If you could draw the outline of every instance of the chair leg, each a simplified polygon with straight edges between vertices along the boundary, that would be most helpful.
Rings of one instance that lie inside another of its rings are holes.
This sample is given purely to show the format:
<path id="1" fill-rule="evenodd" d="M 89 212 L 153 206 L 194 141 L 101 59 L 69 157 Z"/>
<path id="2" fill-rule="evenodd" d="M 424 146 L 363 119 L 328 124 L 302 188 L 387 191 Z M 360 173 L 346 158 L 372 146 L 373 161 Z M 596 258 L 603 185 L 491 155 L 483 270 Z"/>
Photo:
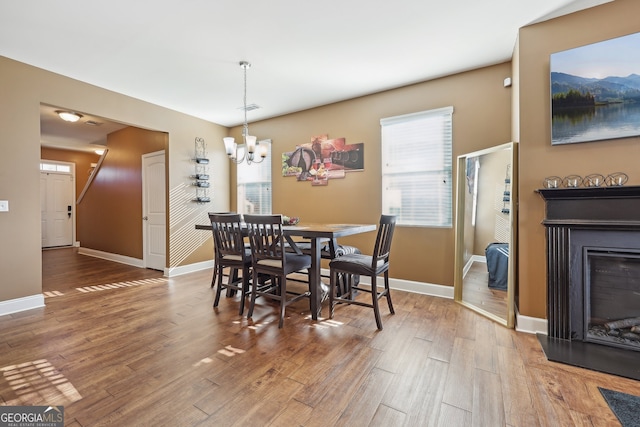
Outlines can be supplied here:
<path id="1" fill-rule="evenodd" d="M 334 270 L 330 270 L 330 278 L 329 301 L 329 317 L 331 320 L 334 316 L 334 300 L 336 296 L 336 292 L 338 291 L 337 286 L 337 281 L 338 273 Z"/>
<path id="2" fill-rule="evenodd" d="M 335 286 L 332 286 L 330 291 L 335 293 L 336 296 L 342 295 L 344 287 L 343 284 L 344 280 L 344 275 L 345 274 L 341 273 L 339 274 L 338 274 L 336 279 L 335 282 Z"/>
<path id="3" fill-rule="evenodd" d="M 375 317 L 377 326 L 379 330 L 383 329 L 380 313 L 379 311 L 378 296 L 376 281 L 376 276 L 371 276 L 371 287 L 372 303 Z"/>
<path id="4" fill-rule="evenodd" d="M 254 271 L 253 274 L 253 286 L 252 286 L 250 302 L 247 318 L 251 318 L 253 313 L 254 308 L 257 295 L 258 274 Z"/>
<path id="5" fill-rule="evenodd" d="M 214 255 L 213 259 L 214 263 L 213 274 L 211 285 L 211 288 L 213 288 L 216 282 L 218 271 L 218 265 L 216 261 L 217 256 L 214 249 Z"/>
<path id="6" fill-rule="evenodd" d="M 222 278 L 223 280 L 222 269 L 219 265 L 218 267 L 217 278 L 218 283 L 217 283 L 215 300 L 214 301 L 213 307 L 217 307 L 221 296 L 221 292 L 223 287 Z"/>
<path id="7" fill-rule="evenodd" d="M 214 266 L 212 278 L 211 284 L 211 288 L 213 288 L 215 286 L 217 277 L 217 270 L 218 268 L 216 264 L 215 266 L 215 260 L 214 262 Z"/>
<path id="8" fill-rule="evenodd" d="M 249 269 L 246 267 L 243 268 L 242 277 L 242 287 L 240 305 L 239 312 L 240 316 L 242 316 L 244 311 L 245 304 L 245 300 L 247 293 L 249 290 Z"/>
<path id="9" fill-rule="evenodd" d="M 280 309 L 279 328 L 282 328 L 284 320 L 286 303 L 286 277 L 282 277 L 278 279 L 280 286 L 277 287 L 280 291 Z"/>
<path id="10" fill-rule="evenodd" d="M 387 270 L 384 274 L 385 285 L 385 289 L 387 301 L 389 308 L 391 314 L 395 314 L 391 298 L 391 295 L 389 285 L 389 277 L 388 272 Z"/>
<path id="11" fill-rule="evenodd" d="M 227 283 L 227 284 L 231 284 L 236 282 L 239 280 L 238 277 L 239 268 L 230 267 L 229 276 Z M 227 297 L 231 297 L 235 296 L 235 289 L 227 288 Z"/>
<path id="12" fill-rule="evenodd" d="M 353 289 L 354 275 L 349 273 L 344 273 L 345 281 L 345 291 L 343 295 L 347 295 L 350 300 L 354 300 L 355 298 L 354 290 Z"/>

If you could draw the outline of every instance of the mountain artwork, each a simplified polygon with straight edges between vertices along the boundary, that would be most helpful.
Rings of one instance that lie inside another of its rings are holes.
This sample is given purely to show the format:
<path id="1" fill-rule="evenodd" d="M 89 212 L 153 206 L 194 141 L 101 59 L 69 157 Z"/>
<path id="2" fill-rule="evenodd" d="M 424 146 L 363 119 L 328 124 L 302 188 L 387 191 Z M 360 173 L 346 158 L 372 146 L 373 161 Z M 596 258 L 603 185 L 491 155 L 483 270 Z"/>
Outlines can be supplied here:
<path id="1" fill-rule="evenodd" d="M 550 74 L 552 127 L 551 132 L 552 145 L 597 141 L 634 137 L 640 135 L 640 33 L 634 34 L 552 54 L 550 58 Z"/>

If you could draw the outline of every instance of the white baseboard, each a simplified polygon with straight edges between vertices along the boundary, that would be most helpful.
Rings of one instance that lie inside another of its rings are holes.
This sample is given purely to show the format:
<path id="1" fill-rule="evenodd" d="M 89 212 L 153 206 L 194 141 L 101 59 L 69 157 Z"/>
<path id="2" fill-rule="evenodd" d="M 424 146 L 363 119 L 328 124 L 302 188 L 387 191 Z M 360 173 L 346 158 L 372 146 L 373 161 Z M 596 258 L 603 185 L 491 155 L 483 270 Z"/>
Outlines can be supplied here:
<path id="1" fill-rule="evenodd" d="M 208 260 L 210 261 L 205 261 L 182 266 L 174 267 L 166 269 L 164 275 L 167 277 L 173 277 L 194 272 L 213 268 L 214 264 L 213 260 Z"/>
<path id="2" fill-rule="evenodd" d="M 36 308 L 40 308 L 45 306 L 44 301 L 44 294 L 38 294 L 36 295 L 28 296 L 5 301 L 0 301 L 0 316 L 32 309 Z"/>
<path id="3" fill-rule="evenodd" d="M 454 289 L 452 286 L 448 286 L 407 280 L 390 278 L 390 287 L 393 289 L 401 290 L 409 292 L 433 296 L 450 299 L 453 299 L 454 295 Z"/>
<path id="4" fill-rule="evenodd" d="M 486 256 L 482 255 L 472 255 L 470 261 L 475 262 L 483 263 L 485 264 L 487 263 Z"/>
<path id="5" fill-rule="evenodd" d="M 516 331 L 521 332 L 535 334 L 540 334 L 547 335 L 548 327 L 548 323 L 547 319 L 544 319 L 526 316 L 520 314 L 516 308 Z"/>
<path id="6" fill-rule="evenodd" d="M 141 268 L 144 268 L 144 260 L 126 256 L 118 254 L 109 253 L 87 248 L 80 247 L 78 250 L 79 254 L 85 255 L 125 264 Z"/>
<path id="7" fill-rule="evenodd" d="M 409 292 L 445 298 L 449 299 L 453 299 L 454 294 L 454 290 L 452 286 L 448 286 L 435 284 L 390 278 L 389 282 L 390 288 Z M 371 285 L 368 277 L 361 277 L 362 283 Z M 384 286 L 383 278 L 379 277 L 377 284 L 380 288 Z M 322 268 L 321 275 L 329 275 L 329 270 Z"/>
<path id="8" fill-rule="evenodd" d="M 474 262 L 477 262 L 486 264 L 486 256 L 478 255 L 472 255 L 463 268 L 463 273 L 462 277 L 464 278 L 470 269 Z"/>

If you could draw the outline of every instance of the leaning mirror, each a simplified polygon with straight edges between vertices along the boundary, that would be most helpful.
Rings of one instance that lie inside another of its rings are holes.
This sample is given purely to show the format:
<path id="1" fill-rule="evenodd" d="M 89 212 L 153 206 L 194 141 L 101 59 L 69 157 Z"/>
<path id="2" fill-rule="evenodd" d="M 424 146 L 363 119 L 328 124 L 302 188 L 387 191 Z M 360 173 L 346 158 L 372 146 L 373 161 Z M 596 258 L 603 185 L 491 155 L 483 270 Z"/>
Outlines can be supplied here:
<path id="1" fill-rule="evenodd" d="M 517 184 L 514 180 L 517 176 L 517 143 L 508 143 L 502 145 L 459 156 L 457 160 L 456 227 L 454 293 L 455 301 L 510 328 L 514 327 L 514 306 L 516 251 L 516 214 Z"/>

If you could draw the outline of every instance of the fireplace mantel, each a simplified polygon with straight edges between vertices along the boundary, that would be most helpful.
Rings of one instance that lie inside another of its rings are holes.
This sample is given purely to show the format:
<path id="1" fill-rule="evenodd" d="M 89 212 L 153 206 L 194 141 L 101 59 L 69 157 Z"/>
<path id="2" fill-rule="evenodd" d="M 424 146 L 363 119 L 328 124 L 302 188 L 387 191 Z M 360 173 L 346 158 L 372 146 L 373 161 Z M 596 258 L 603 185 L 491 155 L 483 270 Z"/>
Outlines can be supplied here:
<path id="1" fill-rule="evenodd" d="M 558 361 L 640 380 L 640 369 L 637 365 L 638 352 L 578 341 L 572 331 L 572 321 L 569 311 L 570 302 L 580 297 L 572 286 L 572 273 L 581 268 L 571 241 L 578 242 L 583 235 L 604 236 L 599 240 L 608 240 L 608 236 L 623 236 L 630 241 L 635 250 L 640 249 L 640 186 L 619 186 L 613 187 L 564 188 L 544 189 L 535 190 L 545 201 L 545 217 L 541 224 L 545 225 L 547 240 L 547 306 L 548 336 L 538 336 L 547 357 L 552 360 Z"/>
<path id="2" fill-rule="evenodd" d="M 633 228 L 640 227 L 640 186 L 619 186 L 617 187 L 603 187 L 548 189 L 542 189 L 536 190 L 546 202 L 546 212 L 543 224 L 549 226 L 555 225 L 576 226 L 582 226 L 587 227 L 600 225 L 618 227 L 629 227 Z"/>

